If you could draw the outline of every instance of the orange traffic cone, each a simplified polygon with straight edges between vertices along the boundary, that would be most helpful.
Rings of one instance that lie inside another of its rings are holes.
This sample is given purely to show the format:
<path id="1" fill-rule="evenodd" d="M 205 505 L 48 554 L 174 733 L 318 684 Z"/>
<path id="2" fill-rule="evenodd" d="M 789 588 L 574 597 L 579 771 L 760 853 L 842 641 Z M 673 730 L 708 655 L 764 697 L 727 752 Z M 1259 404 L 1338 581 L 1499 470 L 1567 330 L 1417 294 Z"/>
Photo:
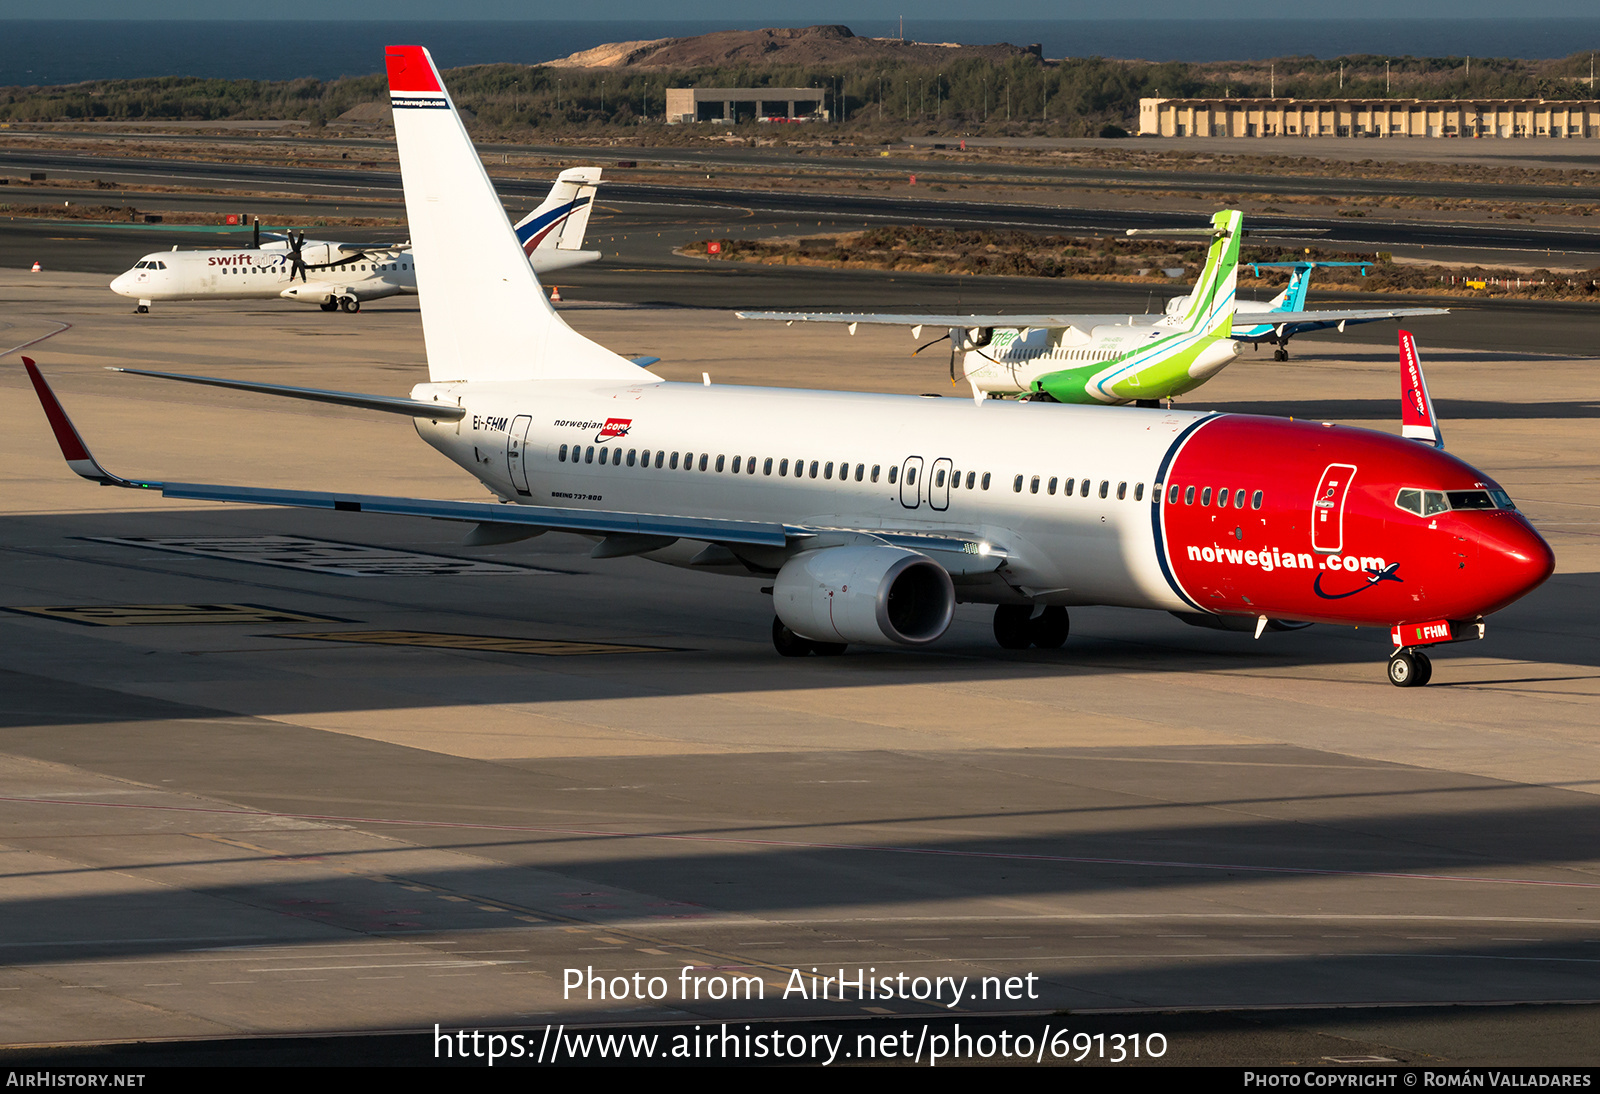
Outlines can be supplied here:
<path id="1" fill-rule="evenodd" d="M 32 265 L 31 272 L 42 272 L 42 267 L 40 262 L 36 260 Z"/>
<path id="2" fill-rule="evenodd" d="M 550 298 L 551 302 L 562 302 L 560 291 L 558 286 L 552 286 L 552 290 Z"/>

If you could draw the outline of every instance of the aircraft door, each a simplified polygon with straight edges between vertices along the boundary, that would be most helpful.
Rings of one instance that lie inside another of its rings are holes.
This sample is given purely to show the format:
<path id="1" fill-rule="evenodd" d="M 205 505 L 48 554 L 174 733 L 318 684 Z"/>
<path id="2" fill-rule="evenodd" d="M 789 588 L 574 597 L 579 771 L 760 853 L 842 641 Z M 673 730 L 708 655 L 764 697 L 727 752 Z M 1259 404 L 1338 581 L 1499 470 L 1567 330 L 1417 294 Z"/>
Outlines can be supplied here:
<path id="1" fill-rule="evenodd" d="M 900 491 L 902 506 L 911 509 L 917 509 L 921 504 L 923 457 L 913 456 L 906 459 L 901 469 Z"/>
<path id="2" fill-rule="evenodd" d="M 531 496 L 527 478 L 524 456 L 527 433 L 531 425 L 531 415 L 518 415 L 513 420 L 507 434 L 507 458 L 510 477 L 513 485 L 522 496 Z"/>
<path id="3" fill-rule="evenodd" d="M 933 509 L 941 511 L 948 509 L 950 489 L 950 480 L 952 461 L 948 458 L 939 458 L 934 461 L 930 469 L 930 476 L 927 485 L 927 492 L 929 504 Z"/>
<path id="4" fill-rule="evenodd" d="M 1330 464 L 1322 473 L 1313 503 L 1312 522 L 1312 544 L 1315 551 L 1326 554 L 1337 553 L 1342 550 L 1342 523 L 1345 500 L 1357 469 L 1354 465 Z"/>

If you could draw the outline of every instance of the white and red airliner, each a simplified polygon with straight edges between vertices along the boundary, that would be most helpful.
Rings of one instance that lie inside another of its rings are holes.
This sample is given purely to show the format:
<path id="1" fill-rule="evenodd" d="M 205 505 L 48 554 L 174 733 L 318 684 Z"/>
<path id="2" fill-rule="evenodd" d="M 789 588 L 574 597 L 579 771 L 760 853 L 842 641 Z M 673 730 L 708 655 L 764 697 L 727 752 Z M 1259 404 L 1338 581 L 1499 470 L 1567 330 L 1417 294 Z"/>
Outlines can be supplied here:
<path id="1" fill-rule="evenodd" d="M 307 240 L 303 231 L 263 244 L 258 221 L 251 247 L 165 251 L 147 254 L 109 284 L 113 292 L 136 300 L 136 313 L 147 313 L 155 302 L 266 299 L 281 298 L 319 305 L 322 311 L 358 312 L 364 302 L 417 291 L 414 259 L 409 245 L 387 246 Z M 535 272 L 546 275 L 601 259 L 601 252 L 581 247 L 603 169 L 589 166 L 563 169 L 541 204 L 512 228 Z"/>
<path id="2" fill-rule="evenodd" d="M 983 405 L 957 399 L 671 383 L 575 332 L 549 307 L 426 50 L 390 47 L 387 60 L 431 378 L 405 398 L 314 390 L 204 377 L 150 375 L 406 414 L 424 439 L 501 498 L 498 504 L 146 481 L 113 475 L 95 461 L 31 361 L 27 366 L 66 459 L 80 476 L 108 485 L 159 490 L 170 497 L 424 516 L 476 523 L 468 543 L 507 542 L 556 530 L 595 538 L 594 558 L 630 555 L 752 579 L 773 593 L 775 646 L 784 655 L 841 653 L 847 643 L 922 648 L 945 634 L 957 602 L 995 604 L 995 636 L 1003 647 L 1059 647 L 1067 637 L 1069 607 L 1095 604 L 1168 611 L 1207 625 L 1256 631 L 1311 622 L 1390 628 L 1394 643 L 1388 677 L 1400 687 L 1426 683 L 1431 671 L 1423 646 L 1482 636 L 1484 617 L 1533 590 L 1554 570 L 1551 550 L 1494 480 L 1441 450 L 1413 349 L 1404 375 L 1406 436 L 1256 416 L 1022 402 Z"/>

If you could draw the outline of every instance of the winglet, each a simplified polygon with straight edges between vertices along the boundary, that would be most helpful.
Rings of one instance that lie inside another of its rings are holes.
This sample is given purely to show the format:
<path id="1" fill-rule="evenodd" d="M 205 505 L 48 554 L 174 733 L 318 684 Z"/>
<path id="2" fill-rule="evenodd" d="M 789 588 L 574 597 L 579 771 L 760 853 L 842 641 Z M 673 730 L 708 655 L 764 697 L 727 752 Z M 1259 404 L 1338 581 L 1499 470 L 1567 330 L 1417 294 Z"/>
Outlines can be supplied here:
<path id="1" fill-rule="evenodd" d="M 126 480 L 111 474 L 103 469 L 89 451 L 52 390 L 31 358 L 25 356 L 21 359 L 35 390 L 62 454 L 72 471 L 84 478 L 100 484 L 137 488 L 159 488 L 160 484 Z"/>
<path id="2" fill-rule="evenodd" d="M 1425 443 L 1443 449 L 1442 435 L 1427 388 L 1413 334 L 1402 329 L 1399 333 L 1399 352 L 1401 372 L 1402 419 L 1402 433 L 1404 437 Z"/>

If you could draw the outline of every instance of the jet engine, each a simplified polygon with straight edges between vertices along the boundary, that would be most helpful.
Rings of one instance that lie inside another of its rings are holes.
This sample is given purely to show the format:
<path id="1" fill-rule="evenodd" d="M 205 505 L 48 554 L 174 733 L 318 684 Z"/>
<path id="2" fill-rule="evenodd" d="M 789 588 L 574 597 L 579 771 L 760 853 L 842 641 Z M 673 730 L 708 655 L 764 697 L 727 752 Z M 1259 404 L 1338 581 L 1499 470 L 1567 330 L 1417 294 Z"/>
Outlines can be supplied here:
<path id="1" fill-rule="evenodd" d="M 953 584 L 946 570 L 925 555 L 891 546 L 865 544 L 822 548 L 800 553 L 785 563 L 775 578 L 773 593 L 775 611 L 781 622 L 796 634 L 814 641 L 916 646 L 932 643 L 944 633 L 952 620 L 955 601 Z"/>

